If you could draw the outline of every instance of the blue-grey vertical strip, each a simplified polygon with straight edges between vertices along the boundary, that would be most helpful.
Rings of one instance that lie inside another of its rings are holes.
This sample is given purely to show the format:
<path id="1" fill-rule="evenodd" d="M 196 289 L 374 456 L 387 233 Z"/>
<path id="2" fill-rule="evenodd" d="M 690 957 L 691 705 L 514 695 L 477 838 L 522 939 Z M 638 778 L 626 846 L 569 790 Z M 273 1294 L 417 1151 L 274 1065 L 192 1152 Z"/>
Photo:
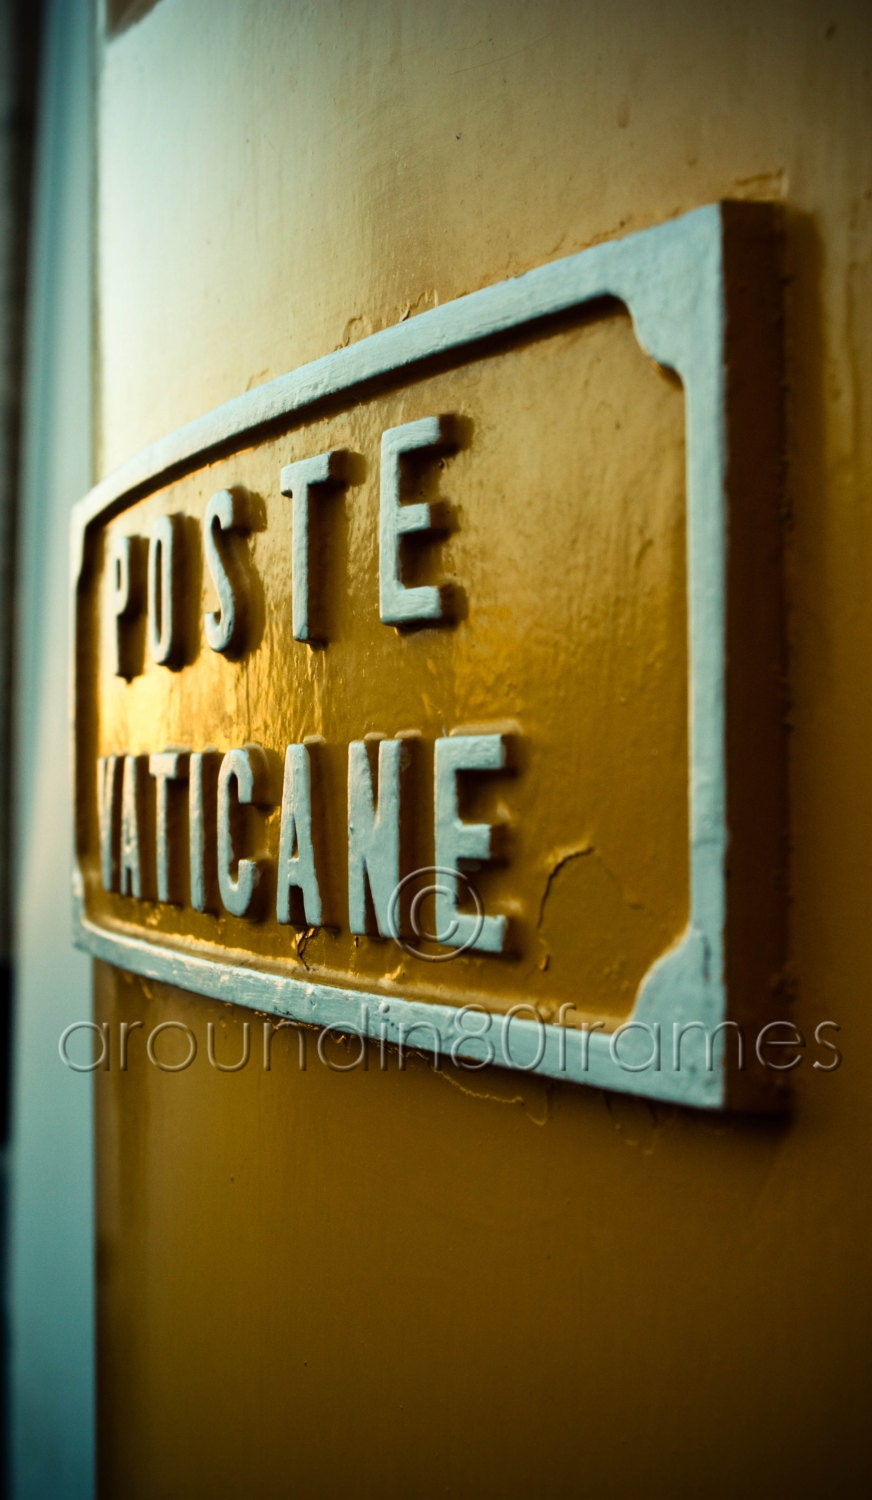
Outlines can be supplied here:
<path id="1" fill-rule="evenodd" d="M 16 522 L 21 450 L 21 411 L 34 123 L 34 106 L 39 10 L 23 0 L 5 0 L 0 6 L 0 1139 L 5 1147 L 8 1128 L 8 1063 L 12 929 L 10 886 L 12 715 L 12 671 L 14 646 Z"/>
<path id="2" fill-rule="evenodd" d="M 8 1324 L 6 1299 L 7 1275 L 8 1094 L 10 1073 L 12 940 L 10 821 L 11 816 L 12 700 L 17 499 L 20 467 L 21 402 L 34 122 L 35 71 L 39 11 L 22 0 L 8 0 L 0 6 L 0 1284 L 3 1296 L 0 1345 L 0 1489 L 5 1497 L 8 1487 Z"/>
<path id="3" fill-rule="evenodd" d="M 46 0 L 41 68 L 28 321 L 18 574 L 14 863 L 15 996 L 11 1134 L 9 1266 L 11 1492 L 14 1500 L 78 1499 L 94 1493 L 94 1328 L 93 1135 L 90 1079 L 63 1067 L 57 1041 L 66 1025 L 90 1017 L 90 965 L 72 951 L 68 891 L 72 825 L 67 731 L 68 691 L 67 539 L 69 507 L 91 480 L 92 23 L 89 0 Z"/>
<path id="4" fill-rule="evenodd" d="M 34 105 L 40 10 L 23 0 L 6 0 L 0 7 L 0 1144 L 0 1286 L 2 1290 L 2 1344 L 0 1348 L 0 1487 L 4 1496 L 8 1493 L 9 1447 L 7 1272 L 8 1226 L 8 1106 L 10 1074 L 13 940 L 11 827 L 13 735 L 12 731 L 17 517 L 21 454 L 23 362 L 33 155 Z"/>

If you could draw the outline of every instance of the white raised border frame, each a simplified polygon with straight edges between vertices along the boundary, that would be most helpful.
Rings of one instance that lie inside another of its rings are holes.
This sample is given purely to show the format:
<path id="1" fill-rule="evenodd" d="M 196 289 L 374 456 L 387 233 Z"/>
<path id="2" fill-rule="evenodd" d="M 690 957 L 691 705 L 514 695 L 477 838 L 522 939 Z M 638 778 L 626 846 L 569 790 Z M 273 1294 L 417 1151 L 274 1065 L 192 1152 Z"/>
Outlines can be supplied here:
<path id="1" fill-rule="evenodd" d="M 74 509 L 72 520 L 74 787 L 78 598 L 88 528 L 101 525 L 142 495 L 204 462 L 221 450 L 339 394 L 352 401 L 376 380 L 413 371 L 437 357 L 485 352 L 490 340 L 610 297 L 627 306 L 640 346 L 659 364 L 675 372 L 683 384 L 686 404 L 689 703 L 689 921 L 681 939 L 654 962 L 641 983 L 631 1017 L 612 1032 L 579 1030 L 491 1013 L 487 1038 L 498 1065 L 700 1107 L 719 1108 L 727 1102 L 722 1028 L 727 1020 L 724 931 L 726 918 L 726 649 L 727 437 L 725 345 L 726 313 L 723 208 L 712 204 L 653 228 L 607 242 L 427 311 L 239 396 L 148 447 L 99 483 Z M 251 955 L 229 951 L 219 960 L 97 925 L 86 912 L 83 879 L 77 865 L 73 875 L 75 941 L 94 956 L 141 976 L 280 1017 L 422 1049 L 415 1027 L 446 1055 L 480 1061 L 484 1044 L 472 1035 L 482 1017 L 461 1008 L 329 986 L 251 965 Z M 677 1029 L 687 1028 L 676 1067 L 673 1042 Z M 657 1034 L 662 1039 L 658 1066 L 649 1062 Z"/>

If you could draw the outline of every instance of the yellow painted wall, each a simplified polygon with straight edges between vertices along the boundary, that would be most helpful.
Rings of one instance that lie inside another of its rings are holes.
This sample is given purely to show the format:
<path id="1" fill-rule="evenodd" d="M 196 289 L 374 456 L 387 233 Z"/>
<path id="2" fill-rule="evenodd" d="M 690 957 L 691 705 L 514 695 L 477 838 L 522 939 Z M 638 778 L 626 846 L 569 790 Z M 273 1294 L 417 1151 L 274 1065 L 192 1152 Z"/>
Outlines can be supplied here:
<path id="1" fill-rule="evenodd" d="M 809 1037 L 823 1019 L 840 1024 L 841 1069 L 814 1070 L 815 1046 L 794 1074 L 795 1109 L 785 1121 L 708 1117 L 501 1072 L 435 1072 L 423 1061 L 337 1073 L 291 1030 L 274 1038 L 271 1065 L 222 1076 L 206 1065 L 163 1075 L 131 1043 L 129 1071 L 98 1073 L 100 1389 L 102 1486 L 106 1495 L 545 1495 L 863 1493 L 868 1480 L 870 1043 L 871 656 L 869 367 L 872 344 L 872 9 L 856 0 L 839 3 L 504 3 L 162 0 L 102 51 L 98 154 L 99 470 L 223 400 L 404 316 L 575 250 L 725 196 L 774 199 L 785 205 L 786 483 L 791 712 L 791 961 L 795 1019 Z M 240 1057 L 244 1013 L 96 968 L 99 1018 L 190 1023 L 205 1049 L 206 1022 L 216 1022 L 220 1057 Z M 337 1065 L 354 1058 L 337 1044 L 324 1052 Z"/>

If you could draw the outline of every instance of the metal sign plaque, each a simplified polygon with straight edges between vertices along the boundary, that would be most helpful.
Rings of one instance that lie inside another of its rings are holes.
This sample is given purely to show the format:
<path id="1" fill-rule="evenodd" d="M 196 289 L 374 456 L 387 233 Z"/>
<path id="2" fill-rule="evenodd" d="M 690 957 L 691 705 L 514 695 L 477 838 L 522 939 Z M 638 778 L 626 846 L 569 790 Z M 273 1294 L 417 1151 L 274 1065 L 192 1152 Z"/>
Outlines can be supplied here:
<path id="1" fill-rule="evenodd" d="M 415 1048 L 716 1108 L 737 1097 L 729 1030 L 764 1014 L 778 952 L 777 550 L 769 500 L 777 446 L 759 391 L 773 373 L 769 216 L 758 206 L 720 205 L 554 263 L 406 320 L 244 395 L 153 446 L 96 487 L 74 512 L 76 901 L 77 940 L 95 955 L 140 974 L 263 1011 Z"/>

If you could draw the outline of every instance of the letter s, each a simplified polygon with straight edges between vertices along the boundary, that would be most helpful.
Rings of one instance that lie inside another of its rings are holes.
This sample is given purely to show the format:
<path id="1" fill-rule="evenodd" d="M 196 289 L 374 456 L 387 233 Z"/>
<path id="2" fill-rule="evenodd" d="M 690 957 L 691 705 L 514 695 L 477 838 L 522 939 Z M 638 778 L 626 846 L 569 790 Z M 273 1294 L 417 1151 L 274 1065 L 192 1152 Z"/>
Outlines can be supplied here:
<path id="1" fill-rule="evenodd" d="M 841 1066 L 842 1055 L 833 1042 L 824 1039 L 820 1034 L 824 1028 L 831 1028 L 838 1033 L 842 1029 L 837 1023 L 830 1021 L 822 1021 L 816 1026 L 814 1034 L 815 1040 L 818 1044 L 831 1050 L 835 1055 L 835 1060 L 826 1065 L 816 1059 L 813 1065 L 815 1069 L 828 1072 L 837 1070 Z"/>
<path id="2" fill-rule="evenodd" d="M 204 521 L 203 536 L 206 564 L 219 601 L 220 612 L 208 612 L 205 617 L 205 632 L 208 645 L 213 651 L 223 654 L 237 653 L 241 647 L 246 615 L 246 580 L 238 559 L 219 538 L 249 529 L 246 499 L 241 493 L 222 490 L 213 495 L 208 504 Z"/>

